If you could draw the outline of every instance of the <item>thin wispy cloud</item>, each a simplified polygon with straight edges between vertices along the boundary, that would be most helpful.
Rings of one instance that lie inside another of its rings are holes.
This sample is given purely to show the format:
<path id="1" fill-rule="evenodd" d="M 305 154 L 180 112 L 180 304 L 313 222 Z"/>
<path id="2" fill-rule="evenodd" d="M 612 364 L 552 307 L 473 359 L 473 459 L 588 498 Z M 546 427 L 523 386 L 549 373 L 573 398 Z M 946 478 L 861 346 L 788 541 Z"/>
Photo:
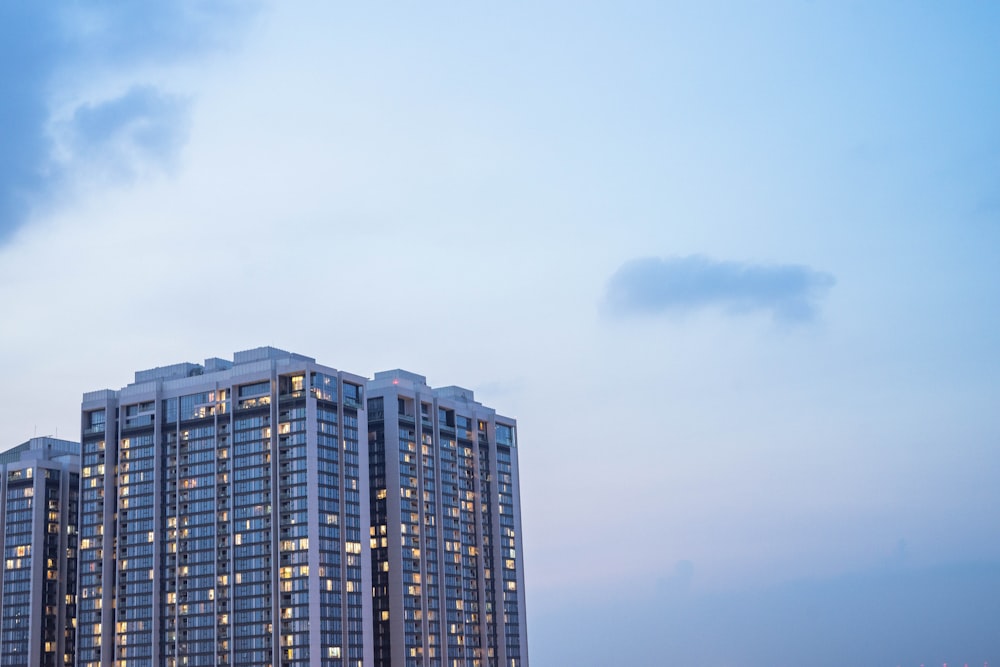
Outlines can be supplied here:
<path id="1" fill-rule="evenodd" d="M 190 100 L 181 96 L 168 94 L 152 86 L 135 86 L 120 96 L 99 103 L 85 104 L 77 108 L 66 128 L 63 152 L 73 162 L 97 163 L 107 168 L 113 175 L 126 176 L 134 172 L 142 162 L 169 166 L 186 139 L 190 107 Z"/>
<path id="2" fill-rule="evenodd" d="M 782 322 L 807 322 L 816 318 L 819 303 L 835 282 L 833 276 L 801 265 L 779 264 L 763 265 L 732 261 L 720 261 L 699 255 L 686 257 L 664 258 L 649 257 L 633 259 L 623 264 L 608 280 L 603 306 L 611 316 L 651 315 L 688 312 L 708 308 L 717 308 L 732 314 L 765 312 Z"/>
<path id="3" fill-rule="evenodd" d="M 69 170 L 78 166 L 92 167 L 98 160 L 111 175 L 133 174 L 138 159 L 153 165 L 169 163 L 186 136 L 188 100 L 143 78 L 143 63 L 153 63 L 158 69 L 224 45 L 237 32 L 244 18 L 256 12 L 256 4 L 217 3 L 206 9 L 189 2 L 137 6 L 94 0 L 67 5 L 55 3 L 0 3 L 0 80 L 3 84 L 4 103 L 0 109 L 0 144 L 4 148 L 0 163 L 0 244 L 22 225 L 30 209 L 65 182 Z M 120 84 L 119 92 L 105 93 L 98 99 L 66 99 L 112 70 Z"/>

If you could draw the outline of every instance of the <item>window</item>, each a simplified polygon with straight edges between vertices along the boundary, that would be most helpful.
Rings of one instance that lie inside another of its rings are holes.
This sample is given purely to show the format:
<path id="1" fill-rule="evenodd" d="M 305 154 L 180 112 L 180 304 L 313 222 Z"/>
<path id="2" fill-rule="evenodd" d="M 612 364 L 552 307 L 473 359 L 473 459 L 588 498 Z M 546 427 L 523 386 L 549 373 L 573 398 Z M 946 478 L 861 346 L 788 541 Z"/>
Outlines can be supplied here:
<path id="1" fill-rule="evenodd" d="M 496 425 L 496 439 L 498 444 L 509 446 L 514 446 L 514 430 L 512 426 L 498 423 Z"/>
<path id="2" fill-rule="evenodd" d="M 256 383 L 240 386 L 238 390 L 238 396 L 241 398 L 258 396 L 270 393 L 270 381 L 264 381 Z"/>
<path id="3" fill-rule="evenodd" d="M 352 405 L 356 407 L 361 406 L 362 396 L 362 390 L 360 386 L 345 382 L 343 385 L 344 399 L 344 403 L 347 405 Z"/>
<path id="4" fill-rule="evenodd" d="M 88 428 L 96 431 L 103 430 L 106 422 L 106 412 L 103 410 L 96 410 L 88 413 Z"/>
<path id="5" fill-rule="evenodd" d="M 313 372 L 310 377 L 311 392 L 313 396 L 324 401 L 337 402 L 337 378 L 325 374 Z"/>

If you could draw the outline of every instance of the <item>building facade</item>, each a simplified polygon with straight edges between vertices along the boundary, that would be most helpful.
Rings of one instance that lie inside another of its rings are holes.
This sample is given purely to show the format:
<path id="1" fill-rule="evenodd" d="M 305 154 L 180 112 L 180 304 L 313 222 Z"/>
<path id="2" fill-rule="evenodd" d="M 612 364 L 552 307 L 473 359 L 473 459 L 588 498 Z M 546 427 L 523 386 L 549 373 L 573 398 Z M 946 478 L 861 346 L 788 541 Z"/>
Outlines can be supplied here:
<path id="1" fill-rule="evenodd" d="M 369 451 L 375 659 L 377 667 L 528 667 L 516 422 L 475 401 L 472 391 L 458 387 L 430 388 L 423 376 L 400 370 L 378 373 L 368 384 Z"/>
<path id="2" fill-rule="evenodd" d="M 235 353 L 233 360 L 209 359 L 202 365 L 186 363 L 135 373 L 135 382 L 121 389 L 90 392 L 83 397 L 78 660 L 79 667 L 186 667 L 224 665 L 244 667 L 356 667 L 372 665 L 371 566 L 369 547 L 368 459 L 362 436 L 366 425 L 365 378 L 317 364 L 314 359 L 269 347 Z"/>
<path id="3" fill-rule="evenodd" d="M 0 664 L 4 667 L 52 667 L 74 665 L 76 640 L 77 527 L 80 462 L 78 443 L 41 436 L 0 454 L 0 533 L 3 537 L 4 556 L 0 571 Z"/>

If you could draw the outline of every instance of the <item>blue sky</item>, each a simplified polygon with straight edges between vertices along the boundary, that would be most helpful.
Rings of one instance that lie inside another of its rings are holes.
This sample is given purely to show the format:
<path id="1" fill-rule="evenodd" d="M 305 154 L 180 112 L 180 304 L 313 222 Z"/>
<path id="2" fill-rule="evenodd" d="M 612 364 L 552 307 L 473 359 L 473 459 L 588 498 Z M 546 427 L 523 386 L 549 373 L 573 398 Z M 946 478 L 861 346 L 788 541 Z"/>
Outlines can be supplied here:
<path id="1" fill-rule="evenodd" d="M 438 3 L 378 8 L 311 3 L 179 3 L 138 10 L 107 1 L 68 5 L 9 3 L 0 6 L 0 144 L 0 301 L 6 305 L 0 336 L 2 442 L 13 446 L 35 433 L 76 436 L 81 392 L 128 383 L 134 370 L 272 344 L 363 375 L 399 366 L 427 375 L 431 384 L 471 386 L 483 402 L 519 419 L 531 654 L 534 664 L 836 665 L 1000 662 L 1000 642 L 981 619 L 996 618 L 995 600 L 980 593 L 1000 585 L 1000 452 L 1000 268 L 1000 68 L 999 9 L 991 3 L 514 3 L 492 7 Z"/>

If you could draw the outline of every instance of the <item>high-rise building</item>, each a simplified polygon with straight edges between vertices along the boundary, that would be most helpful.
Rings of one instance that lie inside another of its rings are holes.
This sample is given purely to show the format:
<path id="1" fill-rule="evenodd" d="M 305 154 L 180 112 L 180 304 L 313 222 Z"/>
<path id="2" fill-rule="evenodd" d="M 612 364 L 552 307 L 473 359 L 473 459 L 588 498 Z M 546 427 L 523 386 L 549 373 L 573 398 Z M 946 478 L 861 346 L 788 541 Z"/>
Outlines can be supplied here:
<path id="1" fill-rule="evenodd" d="M 267 347 L 235 353 L 232 361 L 213 358 L 202 364 L 183 363 L 136 372 L 134 382 L 120 389 L 86 393 L 83 399 L 77 663 L 80 667 L 192 667 L 201 665 L 363 667 L 527 667 L 516 422 L 475 401 L 470 390 L 458 387 L 430 388 L 422 376 L 399 370 L 377 373 L 372 381 L 317 364 L 312 358 Z"/>
<path id="2" fill-rule="evenodd" d="M 377 373 L 367 386 L 371 488 L 371 533 L 375 630 L 375 664 L 379 667 L 528 667 L 520 510 L 516 422 L 475 401 L 472 391 L 458 387 L 430 388 L 423 376 L 399 370 Z"/>
<path id="3" fill-rule="evenodd" d="M 208 359 L 203 365 L 184 363 L 135 373 L 135 382 L 121 389 L 85 393 L 82 406 L 82 489 L 78 663 L 79 667 L 311 666 L 372 666 L 371 565 L 369 548 L 368 457 L 358 429 L 366 429 L 364 378 L 317 364 L 314 359 L 268 347 L 235 353 L 234 360 Z"/>
<path id="4" fill-rule="evenodd" d="M 0 566 L 0 664 L 4 667 L 52 667 L 73 665 L 75 654 L 76 579 L 77 575 L 77 521 L 80 463 L 78 443 L 39 436 L 0 454 L 0 533 L 3 537 L 4 556 Z"/>

